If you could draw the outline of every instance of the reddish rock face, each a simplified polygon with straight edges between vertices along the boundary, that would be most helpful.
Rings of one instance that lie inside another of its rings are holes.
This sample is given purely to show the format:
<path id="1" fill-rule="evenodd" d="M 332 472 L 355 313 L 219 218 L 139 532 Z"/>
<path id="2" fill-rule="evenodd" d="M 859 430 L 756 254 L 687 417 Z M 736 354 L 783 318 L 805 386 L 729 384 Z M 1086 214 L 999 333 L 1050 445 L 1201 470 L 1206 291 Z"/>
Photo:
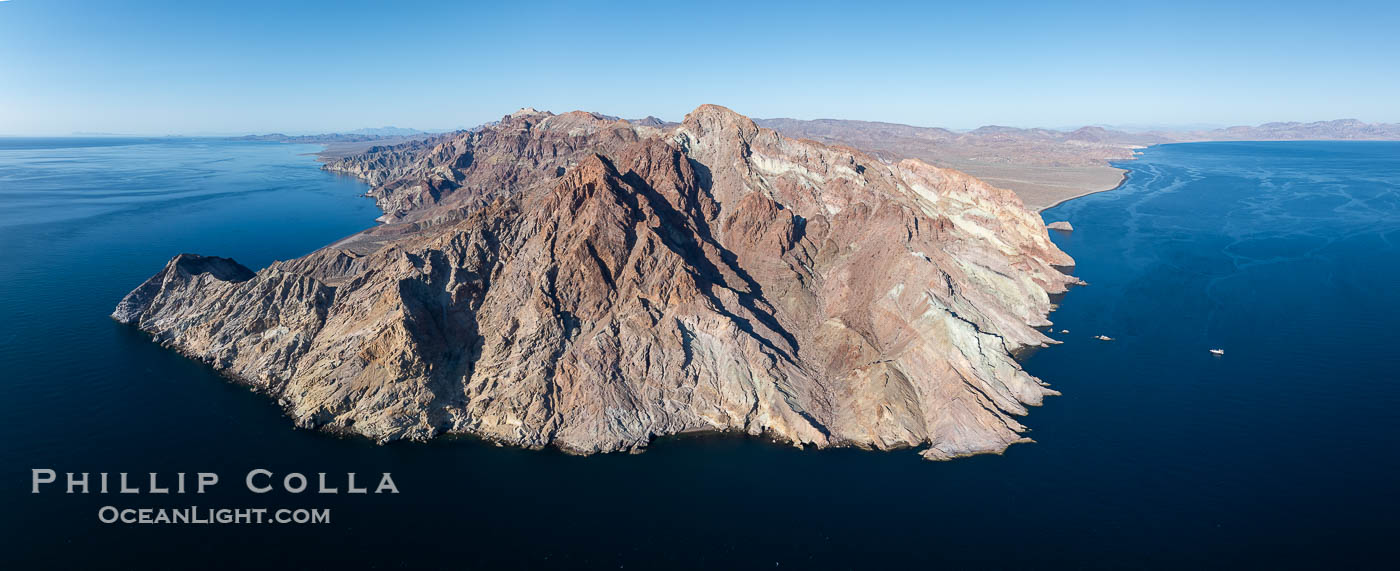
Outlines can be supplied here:
<path id="1" fill-rule="evenodd" d="M 1052 391 L 1020 369 L 1010 352 L 1051 342 L 1034 328 L 1048 324 L 1049 296 L 1077 281 L 1054 268 L 1072 264 L 1015 196 L 960 173 L 913 161 L 888 164 L 855 151 L 784 138 L 723 107 L 706 105 L 669 128 L 658 122 L 629 123 L 580 112 L 558 115 L 525 110 L 481 129 L 397 147 L 380 148 L 327 165 L 370 181 L 387 223 L 308 255 L 252 273 L 223 258 L 178 258 L 122 301 L 114 317 L 277 397 L 298 424 L 386 440 L 462 432 L 528 447 L 554 446 L 581 453 L 640 449 L 657 435 L 709 430 L 766 433 L 792 443 L 876 448 L 923 447 L 928 459 L 997 451 L 1023 439 L 1017 417 Z"/>

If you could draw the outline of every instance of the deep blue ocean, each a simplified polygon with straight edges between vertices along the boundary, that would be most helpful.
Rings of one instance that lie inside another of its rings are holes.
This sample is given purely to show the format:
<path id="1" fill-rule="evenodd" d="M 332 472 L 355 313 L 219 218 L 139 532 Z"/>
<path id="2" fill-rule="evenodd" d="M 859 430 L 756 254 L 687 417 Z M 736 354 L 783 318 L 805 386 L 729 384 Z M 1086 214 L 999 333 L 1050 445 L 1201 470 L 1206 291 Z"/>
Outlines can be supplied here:
<path id="1" fill-rule="evenodd" d="M 926 463 L 912 452 L 804 451 L 741 437 L 664 438 L 643 455 L 578 456 L 503 448 L 466 439 L 386 446 L 294 429 L 271 400 L 243 389 L 107 317 L 118 300 L 180 251 L 229 256 L 253 268 L 300 255 L 372 224 L 378 213 L 361 183 L 317 170 L 310 146 L 189 139 L 0 139 L 0 567 L 335 567 L 632 568 L 1111 568 L 1392 566 L 1400 520 L 1400 355 L 1393 330 L 1400 320 L 1400 143 L 1214 143 L 1159 146 L 1146 150 L 1121 188 L 1066 202 L 1043 216 L 1073 222 L 1073 234 L 1052 233 L 1090 286 L 1070 290 L 1052 317 L 1060 344 L 1025 357 L 1024 366 L 1062 392 L 1024 419 L 1037 443 L 1013 446 L 1005 455 Z M 330 507 L 330 525 L 111 525 L 98 522 L 98 509 L 118 507 Z M 211 493 L 176 495 L 62 494 L 62 472 L 218 472 L 223 480 Z M 252 468 L 371 479 L 391 471 L 398 495 L 249 494 L 241 481 Z M 30 494 L 31 468 L 60 471 L 60 484 Z"/>

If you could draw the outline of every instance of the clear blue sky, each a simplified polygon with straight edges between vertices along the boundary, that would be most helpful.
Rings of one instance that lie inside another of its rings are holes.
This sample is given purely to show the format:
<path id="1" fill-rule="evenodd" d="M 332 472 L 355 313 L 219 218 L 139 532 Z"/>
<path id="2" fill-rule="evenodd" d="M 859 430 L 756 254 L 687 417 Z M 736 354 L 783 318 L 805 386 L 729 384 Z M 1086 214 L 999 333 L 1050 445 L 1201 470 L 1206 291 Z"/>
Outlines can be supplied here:
<path id="1" fill-rule="evenodd" d="M 1369 121 L 1400 122 L 1400 2 L 1246 2 L 1133 1 L 1094 3 L 965 1 L 940 3 L 701 1 L 590 3 L 504 2 L 495 5 L 418 1 L 337 2 L 44 0 L 2 0 L 0 4 L 0 134 L 68 134 L 75 131 L 163 134 L 177 133 L 320 132 L 389 125 L 431 129 L 471 127 L 527 105 L 559 112 L 580 108 L 632 118 L 651 114 L 676 121 L 700 103 L 718 103 L 754 117 L 846 118 L 965 128 L 988 124 L 1059 127 L 1086 124 L 1232 124 L 1353 117 Z"/>

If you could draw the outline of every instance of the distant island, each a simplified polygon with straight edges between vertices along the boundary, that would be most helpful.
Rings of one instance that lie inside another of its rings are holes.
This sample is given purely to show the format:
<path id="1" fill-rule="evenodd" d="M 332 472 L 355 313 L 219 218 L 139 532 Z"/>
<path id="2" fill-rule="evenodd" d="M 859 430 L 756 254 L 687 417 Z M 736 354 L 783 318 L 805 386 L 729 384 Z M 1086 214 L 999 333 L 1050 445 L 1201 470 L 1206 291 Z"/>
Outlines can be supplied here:
<path id="1" fill-rule="evenodd" d="M 346 133 L 333 133 L 309 135 L 289 135 L 278 133 L 232 137 L 228 140 L 243 141 L 260 141 L 299 144 L 318 144 L 325 145 L 325 149 L 318 154 L 324 161 L 363 152 L 377 145 L 393 145 L 427 138 L 434 133 L 395 127 L 360 129 Z"/>

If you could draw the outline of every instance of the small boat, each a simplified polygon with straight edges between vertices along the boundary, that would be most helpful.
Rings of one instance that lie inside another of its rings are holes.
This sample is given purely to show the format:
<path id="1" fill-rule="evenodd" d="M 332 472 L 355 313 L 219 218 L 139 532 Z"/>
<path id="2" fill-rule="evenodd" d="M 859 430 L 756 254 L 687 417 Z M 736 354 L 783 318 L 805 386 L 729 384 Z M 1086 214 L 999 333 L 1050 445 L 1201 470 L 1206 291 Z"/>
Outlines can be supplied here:
<path id="1" fill-rule="evenodd" d="M 1067 334 L 1071 332 L 1067 329 L 1062 329 L 1061 332 L 1061 334 Z"/>
<path id="2" fill-rule="evenodd" d="M 1223 356 L 1224 354 L 1224 350 L 1222 349 L 1210 349 L 1209 351 L 1212 355 L 1219 356 Z"/>
<path id="3" fill-rule="evenodd" d="M 1113 338 L 1110 337 L 1105 335 L 1098 335 L 1093 337 L 1095 339 L 1102 341 L 1113 341 Z"/>

